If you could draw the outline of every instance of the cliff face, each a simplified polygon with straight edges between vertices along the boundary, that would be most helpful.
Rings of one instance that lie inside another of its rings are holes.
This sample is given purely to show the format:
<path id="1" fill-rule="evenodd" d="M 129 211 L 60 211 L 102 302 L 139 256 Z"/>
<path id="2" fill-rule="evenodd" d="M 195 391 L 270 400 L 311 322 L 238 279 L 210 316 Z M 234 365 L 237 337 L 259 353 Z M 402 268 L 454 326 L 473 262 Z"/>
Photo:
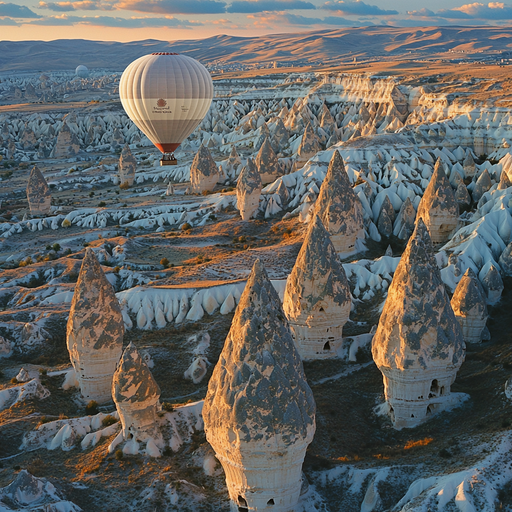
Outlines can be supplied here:
<path id="1" fill-rule="evenodd" d="M 71 306 L 67 327 L 67 345 L 72 363 L 75 370 L 82 394 L 85 400 L 94 400 L 101 403 L 111 400 L 111 392 L 112 378 L 117 364 L 121 355 L 124 330 L 124 324 L 118 301 L 111 284 L 107 280 L 92 249 L 87 249 L 81 268 Z"/>

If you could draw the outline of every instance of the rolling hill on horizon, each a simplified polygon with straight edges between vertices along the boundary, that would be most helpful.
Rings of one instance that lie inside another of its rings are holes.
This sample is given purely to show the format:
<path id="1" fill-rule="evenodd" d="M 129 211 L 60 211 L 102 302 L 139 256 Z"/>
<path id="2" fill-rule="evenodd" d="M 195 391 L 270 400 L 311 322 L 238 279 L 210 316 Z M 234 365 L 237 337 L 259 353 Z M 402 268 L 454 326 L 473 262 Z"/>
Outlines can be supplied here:
<path id="1" fill-rule="evenodd" d="M 0 41 L 0 72 L 11 71 L 48 71 L 71 70 L 81 63 L 91 68 L 124 69 L 131 61 L 147 53 L 173 51 L 188 55 L 206 63 L 210 62 L 251 64 L 275 61 L 283 63 L 311 63 L 340 61 L 354 58 L 391 57 L 444 54 L 451 51 L 468 53 L 509 51 L 512 46 L 512 27 L 418 27 L 408 28 L 373 26 L 266 35 L 258 37 L 247 37 L 220 35 L 205 39 L 173 41 L 146 40 L 123 43 L 119 42 L 85 40 L 23 41 Z"/>

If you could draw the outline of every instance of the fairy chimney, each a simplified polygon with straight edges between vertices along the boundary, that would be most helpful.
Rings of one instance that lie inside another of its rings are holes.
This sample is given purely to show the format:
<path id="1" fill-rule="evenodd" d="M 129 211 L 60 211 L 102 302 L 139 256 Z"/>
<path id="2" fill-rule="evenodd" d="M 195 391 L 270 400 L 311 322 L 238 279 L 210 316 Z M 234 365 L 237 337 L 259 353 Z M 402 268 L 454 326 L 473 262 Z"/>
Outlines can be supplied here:
<path id="1" fill-rule="evenodd" d="M 255 164 L 261 177 L 261 183 L 269 183 L 275 181 L 281 174 L 278 159 L 267 137 L 265 139 L 256 157 Z"/>
<path id="2" fill-rule="evenodd" d="M 353 191 L 340 154 L 336 149 L 333 155 L 314 207 L 313 216 L 318 215 L 331 237 L 332 242 L 338 254 L 349 254 L 357 251 L 356 244 L 357 239 L 364 239 L 363 209 L 359 199 Z"/>
<path id="3" fill-rule="evenodd" d="M 320 143 L 317 136 L 314 131 L 311 125 L 308 120 L 305 127 L 297 154 L 297 162 L 304 163 L 318 153 L 321 149 Z"/>
<path id="4" fill-rule="evenodd" d="M 503 251 L 500 257 L 498 262 L 502 270 L 505 275 L 512 276 L 512 242 L 507 245 L 507 246 Z"/>
<path id="5" fill-rule="evenodd" d="M 257 260 L 239 302 L 224 347 L 209 383 L 203 409 L 203 413 L 206 435 L 224 469 L 231 503 L 231 511 L 293 511 L 298 503 L 301 487 L 302 466 L 307 446 L 312 441 L 315 430 L 315 405 L 312 392 L 307 383 L 301 360 L 280 304 L 280 300 L 261 263 Z"/>
<path id="6" fill-rule="evenodd" d="M 251 219 L 258 211 L 262 185 L 262 181 L 259 173 L 253 161 L 249 158 L 246 165 L 242 170 L 239 177 L 236 188 L 237 200 L 237 208 L 240 212 L 241 217 L 245 221 Z"/>
<path id="7" fill-rule="evenodd" d="M 481 282 L 486 295 L 487 304 L 494 305 L 500 300 L 504 288 L 504 284 L 500 274 L 494 264 L 487 264 L 480 270 L 479 277 L 481 278 Z"/>
<path id="8" fill-rule="evenodd" d="M 126 348 L 123 353 L 113 377 L 112 388 L 112 394 L 122 425 L 122 431 L 125 441 L 134 438 L 138 441 L 143 441 L 157 437 L 157 417 L 160 389 L 153 376 L 134 344 L 130 343 Z"/>
<path id="9" fill-rule="evenodd" d="M 342 345 L 342 330 L 349 317 L 351 306 L 351 296 L 346 274 L 328 234 L 319 217 L 315 216 L 309 227 L 303 244 L 291 273 L 287 281 L 283 303 L 283 309 L 288 319 L 301 359 L 323 359 L 337 356 L 337 349 Z"/>
<path id="10" fill-rule="evenodd" d="M 485 169 L 482 174 L 478 178 L 472 192 L 473 201 L 477 203 L 480 199 L 492 186 L 492 182 L 488 171 Z"/>
<path id="11" fill-rule="evenodd" d="M 215 162 L 212 157 L 209 150 L 205 146 L 201 145 L 192 163 L 190 171 L 190 180 L 193 193 L 197 193 L 200 194 L 207 191 L 212 191 L 217 183 L 219 178 L 219 172 Z"/>
<path id="12" fill-rule="evenodd" d="M 132 153 L 128 144 L 126 144 L 123 149 L 119 161 L 119 179 L 120 185 L 125 185 L 131 186 L 135 179 L 135 175 L 137 163 Z"/>
<path id="13" fill-rule="evenodd" d="M 36 216 L 40 216 L 49 214 L 51 209 L 51 194 L 47 183 L 44 177 L 38 167 L 34 165 L 29 177 L 26 190 L 31 215 Z"/>
<path id="14" fill-rule="evenodd" d="M 402 204 L 394 224 L 393 234 L 399 238 L 403 240 L 407 240 L 410 236 L 414 230 L 415 224 L 416 212 L 412 203 L 408 196 Z"/>
<path id="15" fill-rule="evenodd" d="M 112 378 L 122 352 L 122 345 L 124 330 L 124 325 L 121 310 L 113 288 L 105 276 L 101 267 L 92 249 L 88 248 L 85 254 L 76 286 L 71 306 L 67 327 L 67 346 L 82 394 L 85 400 L 94 400 L 101 404 L 111 400 Z"/>
<path id="16" fill-rule="evenodd" d="M 442 411 L 447 403 L 447 395 L 465 356 L 465 346 L 461 329 L 450 304 L 434 254 L 433 246 L 426 225 L 419 219 L 395 272 L 372 344 L 373 359 L 383 375 L 386 400 L 389 406 L 390 415 L 395 428 L 413 427 L 427 420 L 432 413 Z"/>
<path id="17" fill-rule="evenodd" d="M 461 326 L 463 336 L 466 343 L 479 343 L 482 339 L 482 332 L 485 328 L 488 316 L 487 310 L 486 299 L 482 294 L 480 290 L 480 285 L 477 281 L 477 277 L 472 270 L 468 268 L 456 287 L 454 294 L 451 300 L 451 305 L 455 315 Z"/>
<path id="18" fill-rule="evenodd" d="M 459 215 L 459 208 L 450 184 L 446 176 L 440 159 L 438 157 L 433 174 L 422 198 L 418 206 L 417 219 L 422 219 L 428 229 L 431 239 L 434 244 L 446 242 L 457 226 Z"/>

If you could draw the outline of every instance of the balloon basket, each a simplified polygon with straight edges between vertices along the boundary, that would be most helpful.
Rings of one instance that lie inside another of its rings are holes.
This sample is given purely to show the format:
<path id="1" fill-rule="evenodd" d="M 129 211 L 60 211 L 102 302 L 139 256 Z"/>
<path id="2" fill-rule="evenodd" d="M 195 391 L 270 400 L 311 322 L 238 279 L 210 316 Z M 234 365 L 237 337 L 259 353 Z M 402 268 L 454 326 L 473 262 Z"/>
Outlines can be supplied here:
<path id="1" fill-rule="evenodd" d="M 161 159 L 160 162 L 160 166 L 177 165 L 177 160 L 175 159 L 166 159 L 168 160 Z"/>

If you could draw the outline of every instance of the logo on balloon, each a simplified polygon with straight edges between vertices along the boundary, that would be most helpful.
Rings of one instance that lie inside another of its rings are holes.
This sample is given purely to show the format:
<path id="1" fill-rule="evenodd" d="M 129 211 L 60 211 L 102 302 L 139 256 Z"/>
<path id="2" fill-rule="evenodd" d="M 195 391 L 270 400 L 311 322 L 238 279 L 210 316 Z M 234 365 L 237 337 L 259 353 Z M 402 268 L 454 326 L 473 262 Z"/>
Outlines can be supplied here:
<path id="1" fill-rule="evenodd" d="M 157 106 L 161 108 L 165 107 L 166 105 L 167 107 L 167 103 L 166 100 L 162 99 L 159 99 L 157 102 Z"/>

